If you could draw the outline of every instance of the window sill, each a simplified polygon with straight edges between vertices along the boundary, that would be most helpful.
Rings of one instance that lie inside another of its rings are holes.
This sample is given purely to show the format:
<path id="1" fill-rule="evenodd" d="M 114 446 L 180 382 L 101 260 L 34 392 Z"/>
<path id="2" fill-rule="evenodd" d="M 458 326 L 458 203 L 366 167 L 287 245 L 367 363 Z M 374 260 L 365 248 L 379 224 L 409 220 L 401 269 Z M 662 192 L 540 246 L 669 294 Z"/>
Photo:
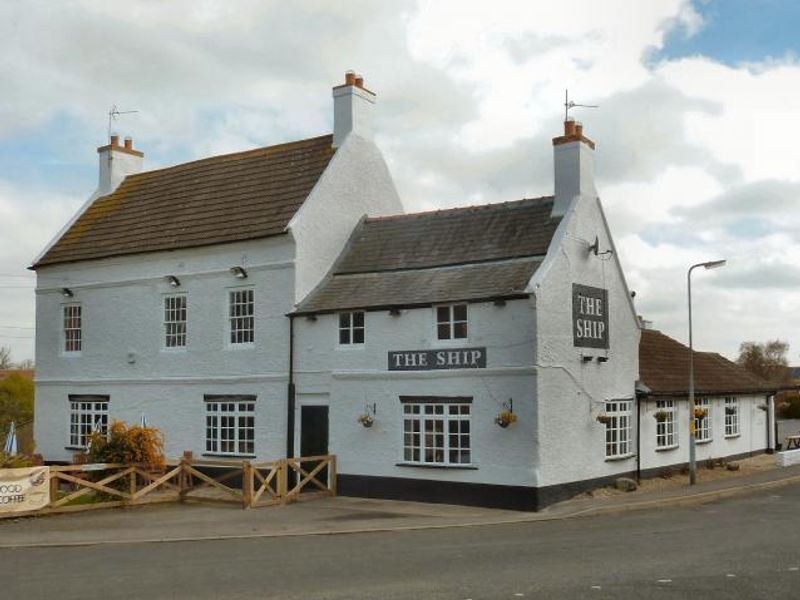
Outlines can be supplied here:
<path id="1" fill-rule="evenodd" d="M 636 456 L 635 455 L 634 453 L 627 453 L 627 454 L 616 456 L 607 456 L 605 459 L 606 462 L 611 462 L 627 460 Z"/>
<path id="2" fill-rule="evenodd" d="M 82 351 L 77 351 L 75 352 L 63 352 L 62 351 L 61 356 L 65 358 L 77 358 L 82 356 Z"/>
<path id="3" fill-rule="evenodd" d="M 705 439 L 701 440 L 697 439 L 695 441 L 696 444 L 707 444 L 713 442 L 713 438 L 708 438 L 710 439 Z"/>
<path id="4" fill-rule="evenodd" d="M 349 344 L 339 344 L 334 348 L 338 351 L 342 351 L 346 352 L 351 351 L 362 351 L 365 347 L 365 343 L 353 343 Z"/>
<path id="5" fill-rule="evenodd" d="M 237 454 L 215 453 L 201 453 L 201 456 L 220 458 L 241 459 L 250 459 L 258 457 L 254 454 Z"/>
<path id="6" fill-rule="evenodd" d="M 436 344 L 437 344 L 445 348 L 451 347 L 456 348 L 470 344 L 470 338 L 457 338 L 441 339 L 437 337 L 434 340 Z"/>
<path id="7" fill-rule="evenodd" d="M 85 447 L 69 446 L 67 446 L 63 449 L 75 452 L 86 452 L 87 448 Z"/>
<path id="8" fill-rule="evenodd" d="M 737 433 L 735 434 L 731 434 L 727 435 L 727 434 L 723 437 L 726 439 L 733 439 L 741 437 L 741 433 Z"/>
<path id="9" fill-rule="evenodd" d="M 236 343 L 238 344 L 230 343 L 226 345 L 226 350 L 233 351 L 246 350 L 250 350 L 254 349 L 256 345 L 254 341 L 250 343 Z"/>
<path id="10" fill-rule="evenodd" d="M 184 353 L 188 350 L 187 349 L 184 345 L 183 347 L 163 347 L 159 350 L 163 353 Z"/>
<path id="11" fill-rule="evenodd" d="M 664 452 L 678 449 L 680 445 L 676 444 L 673 444 L 673 445 L 661 447 L 658 447 L 654 450 L 657 452 Z"/>
<path id="12" fill-rule="evenodd" d="M 478 467 L 471 464 L 444 464 L 424 463 L 402 462 L 398 462 L 394 466 L 403 467 L 433 469 L 478 470 Z"/>

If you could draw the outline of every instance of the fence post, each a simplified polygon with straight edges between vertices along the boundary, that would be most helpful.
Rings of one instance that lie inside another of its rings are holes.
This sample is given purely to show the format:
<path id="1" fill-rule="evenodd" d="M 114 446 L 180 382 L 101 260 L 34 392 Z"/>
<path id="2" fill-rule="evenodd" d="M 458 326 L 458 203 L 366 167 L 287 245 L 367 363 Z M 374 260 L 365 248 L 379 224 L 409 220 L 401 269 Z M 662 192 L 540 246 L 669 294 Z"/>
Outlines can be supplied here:
<path id="1" fill-rule="evenodd" d="M 134 468 L 129 475 L 129 484 L 130 502 L 134 503 L 135 499 L 135 495 L 137 490 L 137 474 Z"/>
<path id="2" fill-rule="evenodd" d="M 249 508 L 252 506 L 253 498 L 253 469 L 249 460 L 244 460 L 242 468 L 242 498 L 243 508 Z"/>
<path id="3" fill-rule="evenodd" d="M 286 504 L 287 486 L 287 463 L 286 459 L 282 459 L 278 462 L 277 487 L 277 491 L 279 498 L 280 504 Z"/>
<path id="4" fill-rule="evenodd" d="M 50 472 L 49 490 L 50 488 L 50 504 L 54 503 L 58 500 L 59 486 L 59 482 L 58 473 L 51 470 Z"/>
<path id="5" fill-rule="evenodd" d="M 329 488 L 333 497 L 337 495 L 337 455 L 330 455 L 329 472 Z"/>

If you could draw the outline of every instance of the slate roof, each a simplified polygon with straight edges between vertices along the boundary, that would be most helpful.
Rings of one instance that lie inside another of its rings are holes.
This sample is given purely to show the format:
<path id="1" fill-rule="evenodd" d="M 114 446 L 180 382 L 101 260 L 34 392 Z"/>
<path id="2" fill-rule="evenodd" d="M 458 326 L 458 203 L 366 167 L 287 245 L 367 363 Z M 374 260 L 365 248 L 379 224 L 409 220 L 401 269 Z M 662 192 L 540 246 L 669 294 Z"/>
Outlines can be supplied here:
<path id="1" fill-rule="evenodd" d="M 446 302 L 485 300 L 526 296 L 525 288 L 544 257 L 559 221 L 550 217 L 553 201 L 552 196 L 489 205 L 366 219 L 355 229 L 350 241 L 327 278 L 299 304 L 296 313 L 301 314 L 360 308 L 380 308 L 420 306 Z"/>
<path id="2" fill-rule="evenodd" d="M 284 233 L 290 220 L 311 191 L 334 154 L 331 134 L 316 138 L 199 160 L 163 169 L 128 176 L 112 194 L 97 199 L 33 267 L 137 253 L 170 250 L 262 238 Z"/>
<path id="3" fill-rule="evenodd" d="M 688 396 L 689 360 L 689 348 L 657 330 L 646 329 L 642 332 L 639 350 L 639 379 L 648 389 L 651 396 Z M 694 351 L 695 392 L 697 396 L 742 393 L 764 393 L 777 391 L 775 385 L 764 381 L 733 362 L 716 353 Z"/>

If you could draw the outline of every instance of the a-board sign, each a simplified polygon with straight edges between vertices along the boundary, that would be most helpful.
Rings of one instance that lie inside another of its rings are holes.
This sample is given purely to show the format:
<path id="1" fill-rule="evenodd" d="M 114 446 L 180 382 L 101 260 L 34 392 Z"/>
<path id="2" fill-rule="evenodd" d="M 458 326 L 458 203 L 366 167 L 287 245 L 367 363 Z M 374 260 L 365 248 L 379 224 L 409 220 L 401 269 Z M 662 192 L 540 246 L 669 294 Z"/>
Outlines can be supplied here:
<path id="1" fill-rule="evenodd" d="M 486 347 L 473 347 L 471 348 L 462 348 L 423 350 L 388 351 L 388 370 L 393 371 L 428 370 L 435 370 L 481 368 L 486 368 Z"/>
<path id="2" fill-rule="evenodd" d="M 50 502 L 49 467 L 40 466 L 38 467 L 0 469 L 0 513 L 32 511 L 43 508 Z"/>
<path id="3" fill-rule="evenodd" d="M 606 289 L 599 288 L 573 283 L 572 290 L 572 312 L 574 347 L 609 349 L 608 293 Z"/>

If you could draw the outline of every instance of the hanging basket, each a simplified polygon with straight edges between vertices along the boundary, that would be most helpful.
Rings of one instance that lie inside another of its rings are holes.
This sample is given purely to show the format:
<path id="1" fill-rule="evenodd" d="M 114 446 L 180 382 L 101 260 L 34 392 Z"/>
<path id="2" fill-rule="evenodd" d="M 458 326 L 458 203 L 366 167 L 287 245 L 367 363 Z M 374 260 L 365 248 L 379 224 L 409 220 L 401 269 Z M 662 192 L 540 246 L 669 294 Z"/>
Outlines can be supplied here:
<path id="1" fill-rule="evenodd" d="M 517 415 L 513 412 L 509 410 L 502 410 L 495 418 L 495 423 L 500 427 L 505 429 L 517 421 Z"/>
<path id="2" fill-rule="evenodd" d="M 365 428 L 371 428 L 374 423 L 374 419 L 369 413 L 364 413 L 358 417 L 357 421 Z"/>
<path id="3" fill-rule="evenodd" d="M 695 407 L 694 412 L 694 417 L 697 419 L 703 419 L 707 417 L 708 415 L 708 409 L 699 407 Z"/>
<path id="4" fill-rule="evenodd" d="M 725 414 L 728 415 L 735 415 L 736 413 L 736 408 L 731 406 L 727 406 L 726 408 L 725 406 Z"/>
<path id="5" fill-rule="evenodd" d="M 659 410 L 653 415 L 656 421 L 660 423 L 666 422 L 669 416 L 668 412 L 663 410 Z"/>
<path id="6" fill-rule="evenodd" d="M 611 415 L 605 414 L 599 414 L 596 418 L 597 421 L 602 424 L 607 425 L 611 423 L 612 419 Z"/>

